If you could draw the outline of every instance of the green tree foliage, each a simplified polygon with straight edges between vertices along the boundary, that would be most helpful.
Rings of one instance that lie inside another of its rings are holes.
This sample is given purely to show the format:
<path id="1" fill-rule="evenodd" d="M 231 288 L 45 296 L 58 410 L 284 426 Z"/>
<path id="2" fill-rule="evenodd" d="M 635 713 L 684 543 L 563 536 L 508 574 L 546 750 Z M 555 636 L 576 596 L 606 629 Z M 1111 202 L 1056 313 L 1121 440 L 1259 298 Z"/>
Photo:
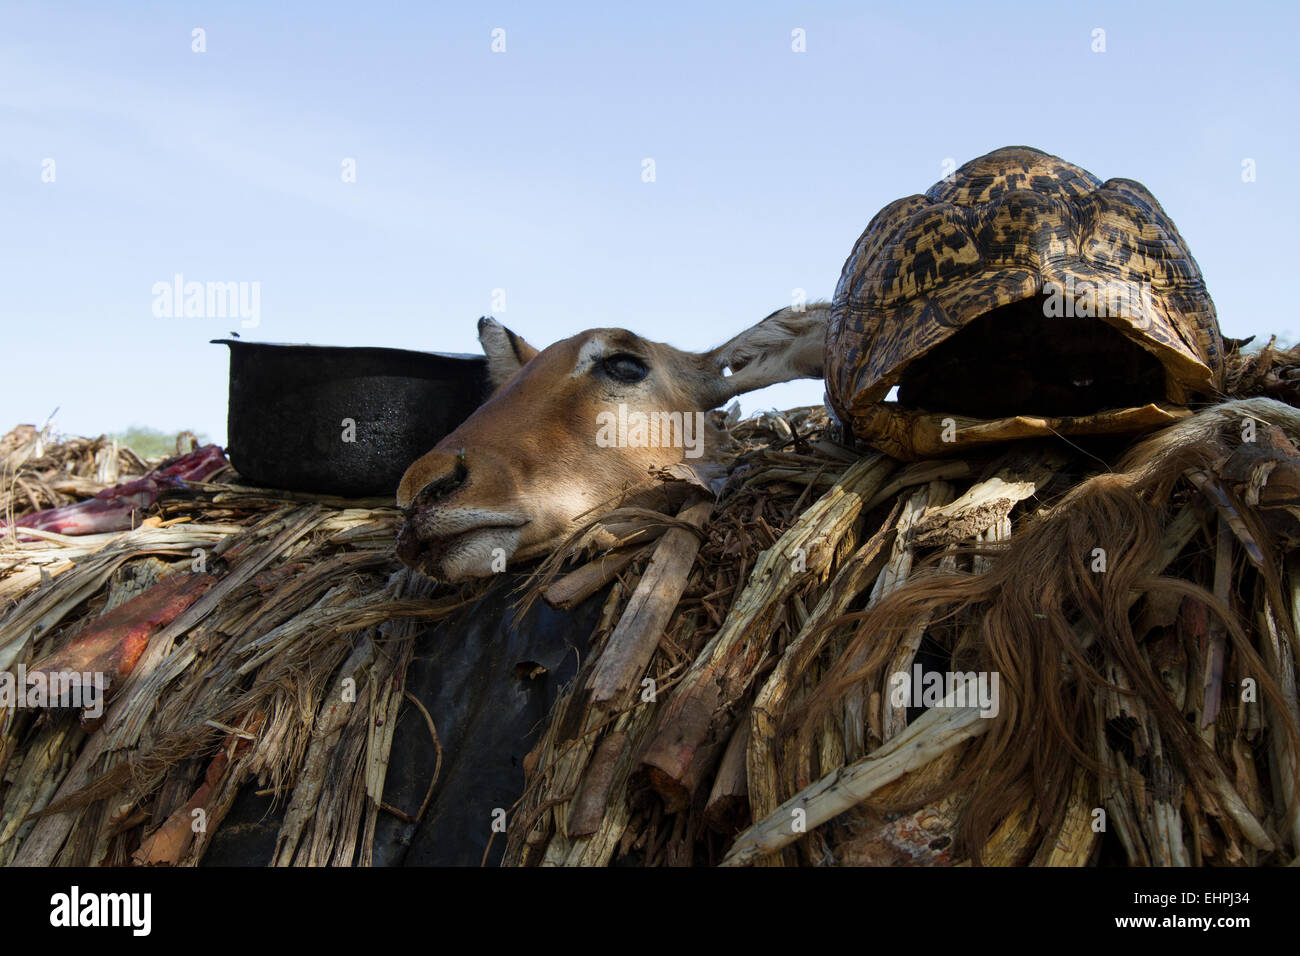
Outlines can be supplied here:
<path id="1" fill-rule="evenodd" d="M 124 431 L 110 435 L 122 445 L 129 448 L 144 459 L 170 457 L 177 453 L 177 437 L 184 432 L 169 432 L 138 425 L 132 425 Z M 194 433 L 197 437 L 199 445 L 206 443 L 206 435 Z"/>

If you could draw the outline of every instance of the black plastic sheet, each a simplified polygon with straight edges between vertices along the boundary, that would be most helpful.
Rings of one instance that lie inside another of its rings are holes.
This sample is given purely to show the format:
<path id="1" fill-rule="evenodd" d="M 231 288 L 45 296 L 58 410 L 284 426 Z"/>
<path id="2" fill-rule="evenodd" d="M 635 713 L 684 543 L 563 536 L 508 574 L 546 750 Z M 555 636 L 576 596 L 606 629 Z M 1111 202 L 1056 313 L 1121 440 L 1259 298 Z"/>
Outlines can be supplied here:
<path id="1" fill-rule="evenodd" d="M 381 810 L 374 845 L 374 865 L 481 865 L 492 840 L 486 863 L 496 865 L 505 850 L 506 834 L 492 829 L 524 791 L 523 758 L 538 740 L 561 687 L 575 676 L 604 599 L 600 593 L 569 612 L 556 611 L 538 599 L 518 627 L 512 621 L 522 575 L 506 574 L 479 601 L 454 618 L 430 626 L 418 637 L 406 687 L 431 712 L 443 750 L 443 765 L 428 808 L 417 826 Z M 269 797 L 256 797 L 254 783 L 246 787 L 219 828 L 203 860 L 204 865 L 266 865 L 270 860 L 285 804 L 273 808 Z M 424 716 L 408 703 L 402 710 L 394 736 L 383 801 L 413 817 L 427 792 L 437 755 Z"/>

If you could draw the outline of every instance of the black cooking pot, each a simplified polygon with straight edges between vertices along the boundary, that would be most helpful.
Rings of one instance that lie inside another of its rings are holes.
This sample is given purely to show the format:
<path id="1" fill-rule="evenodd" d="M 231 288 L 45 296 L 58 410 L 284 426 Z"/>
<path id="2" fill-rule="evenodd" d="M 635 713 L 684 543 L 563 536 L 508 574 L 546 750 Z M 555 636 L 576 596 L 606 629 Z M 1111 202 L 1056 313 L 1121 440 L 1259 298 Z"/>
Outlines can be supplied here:
<path id="1" fill-rule="evenodd" d="M 220 338 L 212 342 L 231 346 L 227 452 L 235 469 L 250 482 L 276 488 L 353 497 L 394 495 L 404 470 L 471 414 L 486 397 L 486 360 L 481 356 L 442 354 L 386 348 L 267 344 Z"/>

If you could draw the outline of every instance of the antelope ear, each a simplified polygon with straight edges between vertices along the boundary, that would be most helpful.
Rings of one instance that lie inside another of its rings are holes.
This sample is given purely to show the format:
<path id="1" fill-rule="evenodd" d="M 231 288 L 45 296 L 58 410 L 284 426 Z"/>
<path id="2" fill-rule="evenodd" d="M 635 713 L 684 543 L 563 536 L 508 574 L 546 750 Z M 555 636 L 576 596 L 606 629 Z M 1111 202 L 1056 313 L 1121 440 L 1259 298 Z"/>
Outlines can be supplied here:
<path id="1" fill-rule="evenodd" d="M 484 316 L 478 320 L 478 338 L 488 361 L 488 377 L 493 390 L 497 389 L 526 363 L 538 354 L 538 350 L 507 328 L 488 316 Z"/>
<path id="2" fill-rule="evenodd" d="M 717 374 L 712 395 L 713 407 L 737 395 L 770 385 L 801 378 L 823 378 L 824 348 L 830 305 L 824 301 L 807 304 L 801 312 L 789 307 L 774 312 L 756 325 L 708 353 L 706 358 Z M 732 372 L 728 377 L 722 373 L 727 367 Z"/>

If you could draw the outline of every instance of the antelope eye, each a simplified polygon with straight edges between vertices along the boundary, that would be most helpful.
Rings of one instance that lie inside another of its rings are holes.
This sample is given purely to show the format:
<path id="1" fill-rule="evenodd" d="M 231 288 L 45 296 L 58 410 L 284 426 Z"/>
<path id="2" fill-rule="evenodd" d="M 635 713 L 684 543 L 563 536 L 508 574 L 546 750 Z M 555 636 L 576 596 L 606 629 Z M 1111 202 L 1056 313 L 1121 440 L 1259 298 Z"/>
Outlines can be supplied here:
<path id="1" fill-rule="evenodd" d="M 617 354 L 604 359 L 601 366 L 606 373 L 617 380 L 628 383 L 639 382 L 647 376 L 649 370 L 645 363 L 633 356 L 625 354 Z"/>

